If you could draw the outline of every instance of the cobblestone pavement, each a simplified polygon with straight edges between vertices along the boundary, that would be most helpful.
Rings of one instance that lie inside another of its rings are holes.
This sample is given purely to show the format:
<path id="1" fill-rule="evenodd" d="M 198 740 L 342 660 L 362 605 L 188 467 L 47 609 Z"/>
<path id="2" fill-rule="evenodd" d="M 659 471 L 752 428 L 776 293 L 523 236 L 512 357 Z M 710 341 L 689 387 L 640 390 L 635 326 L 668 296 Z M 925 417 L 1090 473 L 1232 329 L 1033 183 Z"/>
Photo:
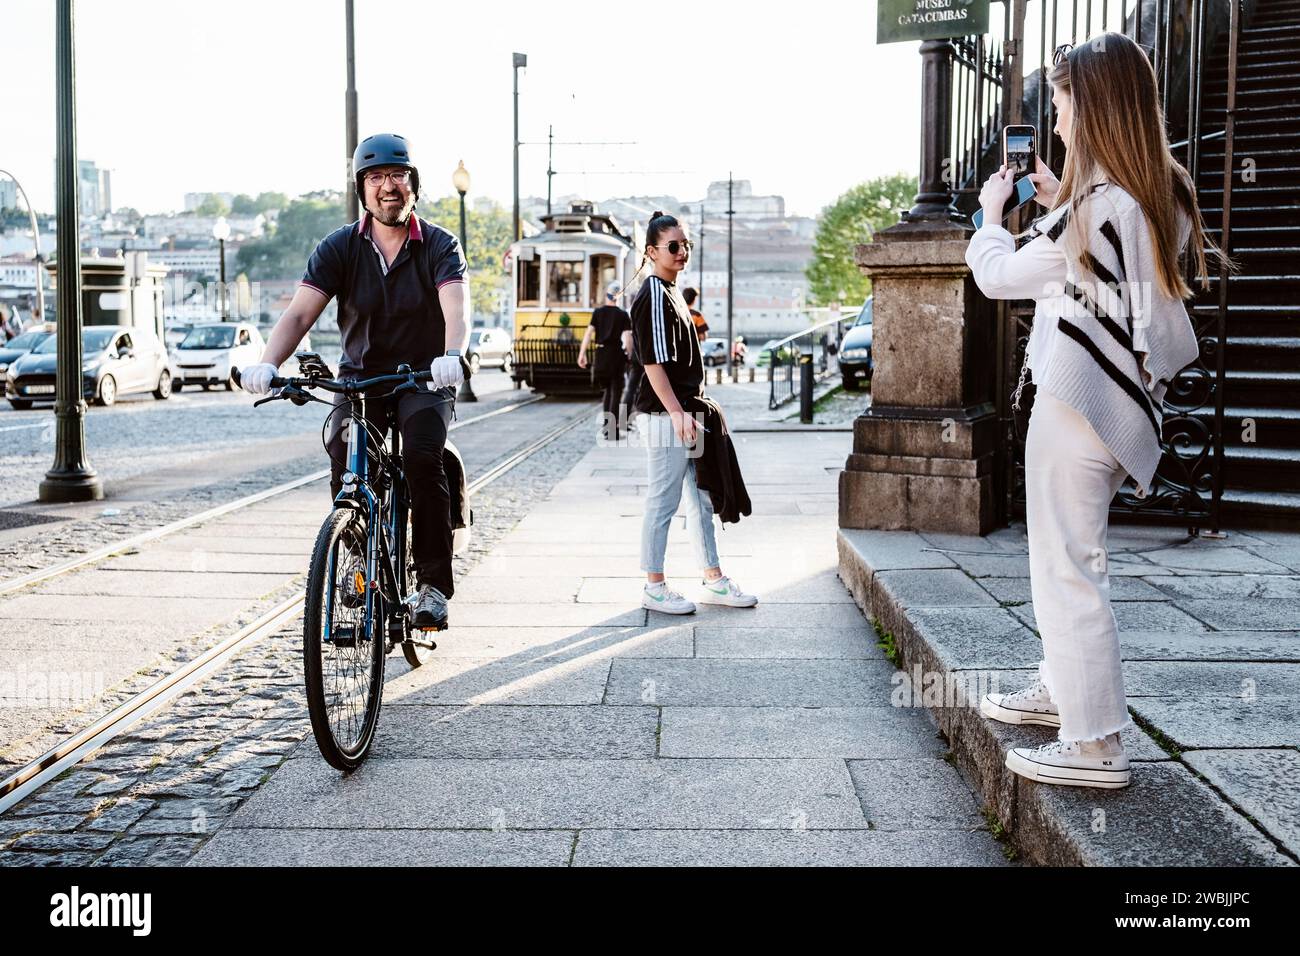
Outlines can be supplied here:
<path id="1" fill-rule="evenodd" d="M 167 865 L 184 863 L 300 744 L 313 750 L 302 687 L 300 631 L 296 624 L 251 648 L 156 717 L 134 729 L 0 817 L 0 865 Z M 594 441 L 594 430 L 581 424 L 475 495 L 475 526 L 469 550 L 455 559 L 458 580 L 469 573 L 507 532 L 547 493 Z M 191 642 L 119 693 L 122 699 L 213 642 L 209 635 Z M 302 588 L 301 576 L 263 602 L 267 607 Z M 389 659 L 390 681 L 409 669 L 398 653 Z"/>

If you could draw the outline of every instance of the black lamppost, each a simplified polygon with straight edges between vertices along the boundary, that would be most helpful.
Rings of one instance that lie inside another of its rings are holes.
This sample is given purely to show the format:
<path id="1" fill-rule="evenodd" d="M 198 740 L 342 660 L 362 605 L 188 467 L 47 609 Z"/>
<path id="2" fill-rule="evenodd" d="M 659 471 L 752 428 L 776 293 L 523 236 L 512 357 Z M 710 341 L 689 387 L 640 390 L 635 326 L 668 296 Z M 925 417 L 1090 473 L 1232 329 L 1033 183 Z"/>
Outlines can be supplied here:
<path id="1" fill-rule="evenodd" d="M 220 317 L 222 322 L 228 321 L 226 274 L 225 243 L 230 234 L 230 227 L 225 217 L 218 217 L 213 228 L 213 236 L 219 243 L 219 277 Z"/>
<path id="2" fill-rule="evenodd" d="M 733 320 L 734 300 L 734 210 L 733 193 L 734 181 L 731 173 L 729 173 L 728 186 L 728 208 L 726 214 L 728 218 L 728 238 L 727 261 L 728 276 L 727 309 L 728 370 L 731 378 L 735 380 L 736 374 L 734 359 L 734 324 Z"/>
<path id="3" fill-rule="evenodd" d="M 86 407 L 82 394 L 82 320 L 78 185 L 75 110 L 74 27 L 73 0 L 58 0 L 56 7 L 56 53 L 57 147 L 56 154 L 58 305 L 55 461 L 38 490 L 41 502 L 65 502 L 103 499 L 103 486 L 86 453 L 84 422 Z"/>
<path id="4" fill-rule="evenodd" d="M 468 266 L 468 253 L 465 197 L 470 186 L 470 176 L 461 159 L 452 176 L 452 183 L 459 196 L 460 228 L 460 235 L 462 252 Z M 462 383 L 457 396 L 458 400 L 472 402 L 477 401 L 477 397 L 473 391 L 470 379 L 466 378 Z"/>
<path id="5" fill-rule="evenodd" d="M 353 0 L 346 0 L 345 4 L 346 68 L 345 123 L 347 182 L 344 194 L 346 198 L 348 219 L 352 222 L 359 220 L 360 212 L 352 161 L 358 142 L 357 95 L 355 83 L 354 5 Z"/>
<path id="6" fill-rule="evenodd" d="M 513 180 L 513 238 L 516 242 L 521 236 L 521 221 L 519 175 L 519 115 L 518 104 L 519 100 L 518 73 L 519 69 L 527 66 L 527 55 L 516 52 L 513 56 L 513 93 L 514 127 Z"/>

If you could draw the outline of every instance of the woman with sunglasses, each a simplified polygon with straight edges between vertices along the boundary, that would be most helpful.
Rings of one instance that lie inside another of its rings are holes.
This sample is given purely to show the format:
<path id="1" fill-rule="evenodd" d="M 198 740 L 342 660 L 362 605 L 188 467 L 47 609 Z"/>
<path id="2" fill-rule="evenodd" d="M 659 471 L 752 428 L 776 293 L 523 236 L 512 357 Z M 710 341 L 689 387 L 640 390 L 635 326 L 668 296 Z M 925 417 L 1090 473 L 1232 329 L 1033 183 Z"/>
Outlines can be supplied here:
<path id="1" fill-rule="evenodd" d="M 999 224 L 1014 178 L 1005 166 L 987 180 L 979 197 L 986 219 L 971 240 L 965 258 L 980 289 L 992 299 L 1036 299 L 1033 326 L 1014 403 L 1030 370 L 1037 391 L 1024 452 L 1031 597 L 1044 655 L 1036 680 L 1018 692 L 987 694 L 980 704 L 983 715 L 1003 722 L 1058 727 L 1058 740 L 1039 748 L 1012 748 L 1006 766 L 1031 781 L 1086 787 L 1121 788 L 1130 783 L 1130 767 L 1119 733 L 1131 725 L 1126 702 L 1117 627 L 1109 599 L 1106 540 L 1110 502 L 1128 477 L 1143 497 L 1149 492 L 1161 454 L 1161 402 L 1173 378 L 1198 355 L 1198 344 L 1183 301 L 1191 295 L 1179 259 L 1186 251 L 1205 288 L 1207 246 L 1192 178 L 1170 153 L 1153 70 L 1144 52 L 1128 37 L 1109 32 L 1078 47 L 1058 49 L 1049 77 L 1057 119 L 1055 129 L 1067 149 L 1060 183 L 1040 160 L 1032 177 L 1038 202 L 1051 210 L 1028 230 L 1035 237 L 1017 250 L 1015 238 Z"/>
<path id="2" fill-rule="evenodd" d="M 647 447 L 648 489 L 642 529 L 641 566 L 647 577 L 642 600 L 643 607 L 671 614 L 688 614 L 696 611 L 696 604 L 666 585 L 664 563 L 669 527 L 685 490 L 687 526 L 703 576 L 699 592 L 700 602 L 752 608 L 759 599 L 744 592 L 720 570 L 713 525 L 714 512 L 709 493 L 697 488 L 695 471 L 696 443 L 699 439 L 697 420 L 682 407 L 704 396 L 702 357 L 690 312 L 675 281 L 687 265 L 692 245 L 677 218 L 655 211 L 648 225 L 641 269 L 649 262 L 653 270 L 637 293 L 631 312 L 635 351 L 644 371 L 634 407 L 638 417 L 638 430 Z"/>

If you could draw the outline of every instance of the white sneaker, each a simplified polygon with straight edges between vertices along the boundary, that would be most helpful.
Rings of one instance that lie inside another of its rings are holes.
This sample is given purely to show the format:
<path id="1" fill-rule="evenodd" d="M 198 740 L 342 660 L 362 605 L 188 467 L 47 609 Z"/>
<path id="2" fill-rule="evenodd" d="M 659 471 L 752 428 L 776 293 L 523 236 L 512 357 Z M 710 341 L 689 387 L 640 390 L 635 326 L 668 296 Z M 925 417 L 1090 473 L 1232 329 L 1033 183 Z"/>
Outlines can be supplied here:
<path id="1" fill-rule="evenodd" d="M 647 584 L 643 590 L 642 606 L 647 609 L 669 614 L 683 615 L 693 613 L 697 610 L 695 604 L 667 586 L 666 583 L 661 582 L 654 585 Z"/>
<path id="2" fill-rule="evenodd" d="M 1060 720 L 1057 706 L 1052 702 L 1046 687 L 1037 677 L 1030 686 L 1011 693 L 989 693 L 981 700 L 980 711 L 986 717 L 1010 724 L 1036 724 L 1059 728 Z"/>
<path id="3" fill-rule="evenodd" d="M 712 581 L 706 579 L 701 582 L 700 599 L 701 603 L 717 604 L 735 607 L 754 607 L 758 602 L 757 596 L 743 592 L 730 578 L 725 575 Z"/>
<path id="4" fill-rule="evenodd" d="M 1106 741 L 1090 743 L 1054 741 L 1037 748 L 1014 748 L 1007 753 L 1006 768 L 1028 779 L 1043 783 L 1109 789 L 1126 788 L 1130 782 L 1129 759 L 1116 733 Z"/>

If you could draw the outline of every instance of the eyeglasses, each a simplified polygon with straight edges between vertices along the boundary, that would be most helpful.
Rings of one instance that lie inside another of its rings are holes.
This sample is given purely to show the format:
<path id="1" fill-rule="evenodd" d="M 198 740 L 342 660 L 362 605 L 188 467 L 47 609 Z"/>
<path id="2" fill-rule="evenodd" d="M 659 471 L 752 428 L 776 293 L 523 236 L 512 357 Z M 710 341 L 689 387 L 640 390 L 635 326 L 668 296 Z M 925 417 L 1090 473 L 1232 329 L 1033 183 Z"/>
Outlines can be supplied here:
<path id="1" fill-rule="evenodd" d="M 385 173 L 378 171 L 367 172 L 364 177 L 365 184 L 372 186 L 381 186 L 386 179 L 390 179 L 394 185 L 406 185 L 410 179 L 410 171 L 404 169 Z"/>
<path id="2" fill-rule="evenodd" d="M 1063 43 L 1056 47 L 1053 53 L 1052 66 L 1060 65 L 1061 61 L 1067 59 L 1069 54 L 1074 47 L 1073 43 Z"/>
<path id="3" fill-rule="evenodd" d="M 689 253 L 693 247 L 693 242 L 688 239 L 686 240 L 672 240 L 665 244 L 661 244 L 654 246 L 657 248 L 666 247 L 671 255 L 677 255 L 683 247 Z"/>

